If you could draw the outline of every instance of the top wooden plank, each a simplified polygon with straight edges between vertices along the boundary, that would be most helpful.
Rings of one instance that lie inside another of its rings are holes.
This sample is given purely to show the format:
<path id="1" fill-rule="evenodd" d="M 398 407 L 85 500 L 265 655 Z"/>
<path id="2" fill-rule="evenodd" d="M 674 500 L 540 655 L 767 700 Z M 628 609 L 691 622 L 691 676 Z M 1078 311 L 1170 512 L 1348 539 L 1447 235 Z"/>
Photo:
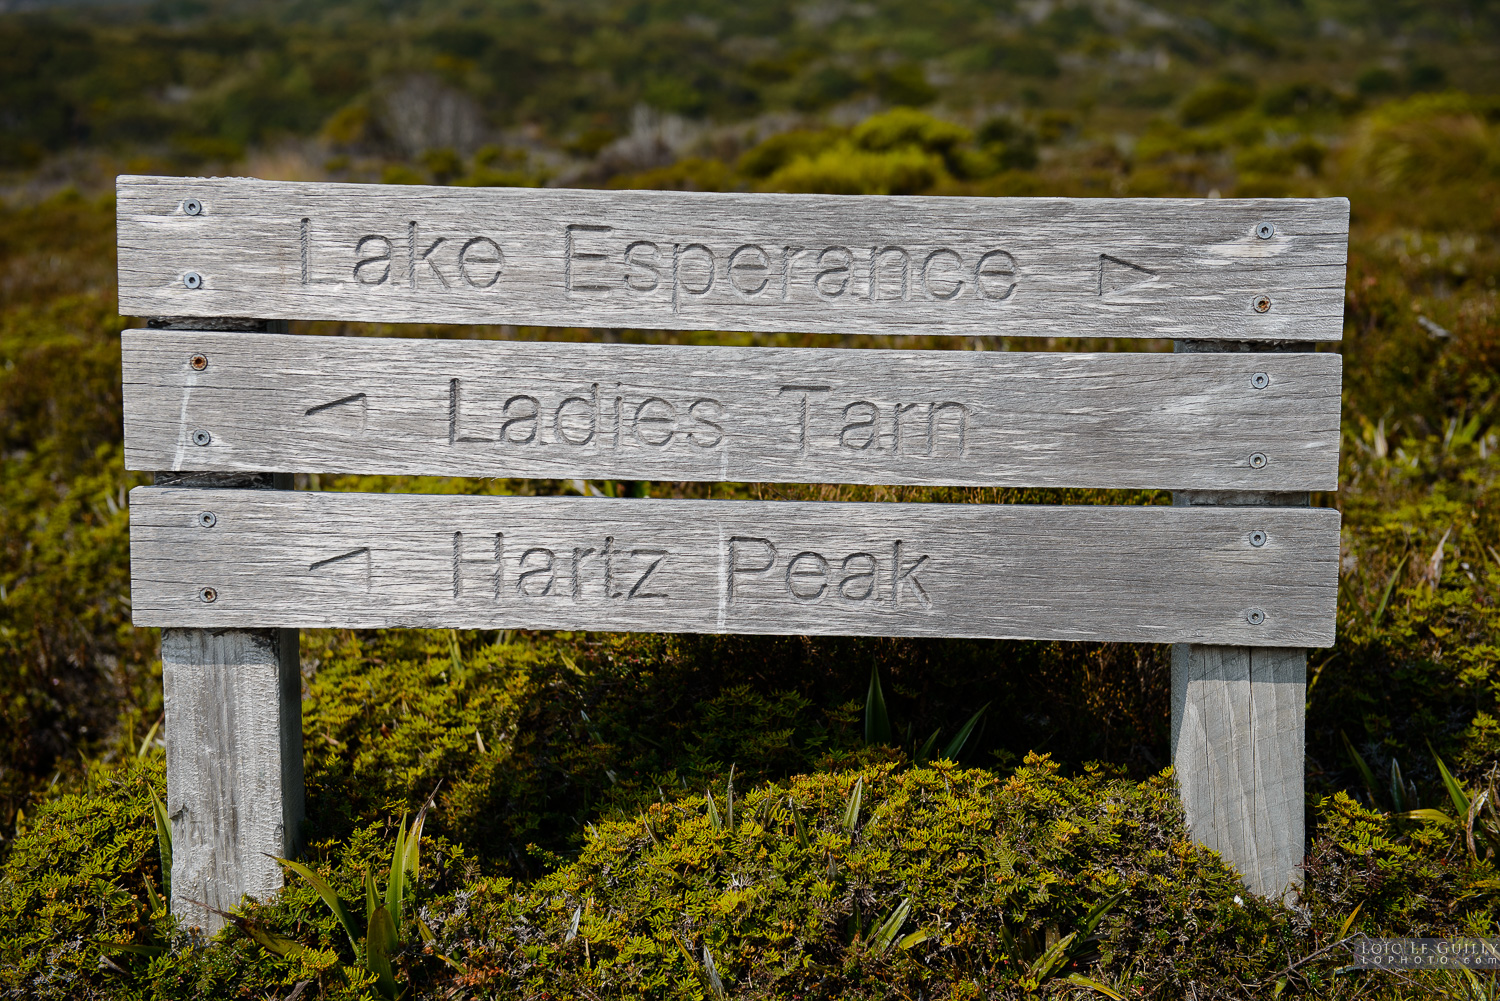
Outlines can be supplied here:
<path id="1" fill-rule="evenodd" d="M 550 326 L 890 334 L 1149 337 L 1178 339 L 1332 341 L 1341 337 L 1348 224 L 1347 199 L 1106 199 L 893 197 L 358 185 L 122 175 L 117 182 L 120 312 L 131 315 L 515 324 Z"/>

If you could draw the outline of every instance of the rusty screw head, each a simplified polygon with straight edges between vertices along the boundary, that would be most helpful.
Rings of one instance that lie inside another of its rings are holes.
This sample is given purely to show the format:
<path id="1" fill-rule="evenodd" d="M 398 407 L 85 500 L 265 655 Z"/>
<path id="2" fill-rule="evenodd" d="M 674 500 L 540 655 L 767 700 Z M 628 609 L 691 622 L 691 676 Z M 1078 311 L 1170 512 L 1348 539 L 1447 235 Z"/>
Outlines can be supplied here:
<path id="1" fill-rule="evenodd" d="M 183 283 L 185 287 L 191 290 L 195 290 L 201 288 L 203 284 L 203 278 L 199 273 L 190 271 L 183 275 Z"/>
<path id="2" fill-rule="evenodd" d="M 194 198 L 189 198 L 184 201 L 182 206 L 185 214 L 192 216 L 200 215 L 202 211 L 202 205 L 200 201 Z"/>
<path id="3" fill-rule="evenodd" d="M 211 528 L 215 526 L 217 521 L 216 516 L 213 512 L 205 511 L 198 514 L 197 518 L 198 524 L 204 528 Z"/>
<path id="4" fill-rule="evenodd" d="M 205 603 L 212 603 L 216 601 L 218 596 L 216 589 L 209 587 L 204 587 L 199 592 L 200 599 Z"/>
<path id="5" fill-rule="evenodd" d="M 1248 540 L 1251 546 L 1257 548 L 1263 547 L 1267 540 L 1267 536 L 1265 532 L 1261 530 L 1254 530 L 1249 533 Z"/>
<path id="6" fill-rule="evenodd" d="M 1259 625 L 1264 623 L 1266 616 L 1262 609 L 1252 608 L 1247 611 L 1246 616 L 1247 621 L 1252 625 Z"/>
<path id="7" fill-rule="evenodd" d="M 1265 467 L 1267 463 L 1267 457 L 1264 453 L 1258 452 L 1250 454 L 1249 463 L 1252 468 L 1259 469 Z"/>
<path id="8" fill-rule="evenodd" d="M 1252 387 L 1257 390 L 1266 388 L 1270 381 L 1267 373 L 1261 372 L 1257 372 L 1252 375 L 1251 380 Z"/>
<path id="9" fill-rule="evenodd" d="M 191 437 L 194 444 L 200 446 L 206 446 L 212 442 L 212 436 L 207 430 L 199 429 L 193 432 Z"/>
<path id="10" fill-rule="evenodd" d="M 1255 233 L 1257 237 L 1263 240 L 1267 240 L 1273 237 L 1275 233 L 1275 228 L 1274 224 L 1268 221 L 1262 221 L 1256 226 Z"/>
<path id="11" fill-rule="evenodd" d="M 1256 312 L 1261 313 L 1268 312 L 1272 304 L 1270 297 L 1266 295 L 1259 295 L 1253 301 L 1253 307 Z"/>
<path id="12" fill-rule="evenodd" d="M 196 371 L 200 371 L 205 370 L 208 364 L 208 360 L 206 356 L 200 353 L 192 355 L 189 361 L 190 367 Z"/>

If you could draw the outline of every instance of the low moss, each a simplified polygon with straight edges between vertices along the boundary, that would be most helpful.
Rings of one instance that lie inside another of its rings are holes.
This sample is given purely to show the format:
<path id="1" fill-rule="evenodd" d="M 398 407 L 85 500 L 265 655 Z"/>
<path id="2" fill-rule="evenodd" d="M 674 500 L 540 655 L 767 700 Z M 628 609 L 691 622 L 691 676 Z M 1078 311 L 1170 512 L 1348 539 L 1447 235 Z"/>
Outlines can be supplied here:
<path id="1" fill-rule="evenodd" d="M 711 965 L 727 996 L 877 998 L 1008 996 L 1063 984 L 1068 973 L 1086 972 L 1120 986 L 1203 987 L 1251 978 L 1276 964 L 1292 928 L 1287 913 L 1261 902 L 1235 903 L 1239 879 L 1213 855 L 1187 838 L 1168 774 L 1137 783 L 1092 770 L 1068 779 L 1045 757 L 1033 756 L 1008 777 L 947 762 L 911 769 L 891 760 L 754 789 L 730 809 L 727 786 L 698 797 L 653 805 L 637 818 L 600 824 L 575 862 L 533 884 L 520 911 L 509 898 L 482 897 L 447 933 L 479 926 L 502 946 L 498 958 L 483 947 L 468 954 L 494 968 L 490 987 L 506 997 L 546 989 L 573 996 L 713 997 L 702 977 Z M 1080 927 L 1093 907 L 1112 900 L 1096 939 L 1080 943 L 1070 959 L 1041 975 L 1034 963 L 1046 946 Z M 1250 956 L 1240 953 L 1245 940 L 1263 942 Z"/>
<path id="2" fill-rule="evenodd" d="M 719 782 L 700 795 L 662 795 L 635 815 L 591 823 L 577 856 L 529 883 L 481 873 L 478 859 L 441 837 L 428 836 L 395 967 L 412 998 L 1011 998 L 1068 995 L 1083 976 L 1131 998 L 1235 998 L 1268 994 L 1284 979 L 1293 993 L 1321 996 L 1343 981 L 1367 997 L 1413 998 L 1442 988 L 1442 975 L 1349 974 L 1347 951 L 1327 948 L 1346 932 L 1431 936 L 1485 933 L 1500 902 L 1500 873 L 1471 858 L 1451 830 L 1393 820 L 1341 794 L 1321 803 L 1301 901 L 1295 909 L 1248 894 L 1235 872 L 1185 831 L 1170 769 L 1136 782 L 1097 765 L 1067 776 L 1046 756 L 1032 755 L 1010 773 L 948 763 L 910 768 L 899 750 L 862 750 L 839 768 L 746 787 Z M 160 757 L 92 765 L 78 790 L 51 798 L 22 832 L 0 875 L 0 997 L 35 998 L 255 998 L 302 989 L 304 998 L 371 997 L 346 938 L 311 886 L 295 876 L 273 903 L 243 905 L 238 921 L 299 944 L 306 951 L 289 959 L 270 954 L 233 926 L 207 949 L 150 906 L 147 884 L 160 885 L 147 785 L 162 783 Z M 308 860 L 348 900 L 359 900 L 364 872 L 384 866 L 394 838 L 395 817 L 313 845 Z M 1058 961 L 1048 966 L 1042 956 L 1060 941 Z M 158 950 L 149 957 L 102 944 Z"/>
<path id="3" fill-rule="evenodd" d="M 144 942 L 170 933 L 171 919 L 151 913 L 150 897 L 164 888 L 151 815 L 149 786 L 164 789 L 164 771 L 160 753 L 145 760 L 130 758 L 118 763 L 92 762 L 74 787 L 50 799 L 34 816 L 21 821 L 0 875 L 0 979 L 8 997 L 51 998 L 89 996 L 89 984 L 104 985 L 99 942 Z"/>

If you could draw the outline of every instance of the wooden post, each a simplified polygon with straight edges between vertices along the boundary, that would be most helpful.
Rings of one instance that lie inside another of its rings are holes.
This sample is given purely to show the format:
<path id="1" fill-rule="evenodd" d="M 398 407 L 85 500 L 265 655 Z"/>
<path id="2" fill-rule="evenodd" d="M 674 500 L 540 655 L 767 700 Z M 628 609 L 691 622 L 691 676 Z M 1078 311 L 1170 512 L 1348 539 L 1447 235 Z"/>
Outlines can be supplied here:
<path id="1" fill-rule="evenodd" d="M 1306 654 L 1302 649 L 1209 646 L 1176 644 L 1172 656 L 1172 758 L 1190 830 L 1196 840 L 1219 853 L 1242 873 L 1250 891 L 1279 899 L 1301 884 L 1304 847 L 1303 762 Z"/>
<path id="2" fill-rule="evenodd" d="M 1240 871 L 1248 888 L 1256 894 L 1286 900 L 1301 884 L 1305 842 L 1304 766 L 1306 649 L 1175 644 L 1172 655 L 1172 757 L 1189 830 L 1198 842 L 1216 851 Z M 1307 507 L 1311 497 L 1303 492 L 1179 491 L 1173 493 L 1173 506 Z M 1177 352 L 1308 350 L 1303 346 L 1206 341 L 1175 342 Z"/>
<path id="3" fill-rule="evenodd" d="M 162 629 L 162 650 L 168 806 L 173 842 L 171 911 L 184 923 L 211 935 L 226 923 L 217 912 L 235 908 L 245 895 L 264 900 L 282 888 L 284 874 L 271 856 L 296 855 L 304 805 L 299 634 L 297 629 Z M 263 473 L 158 472 L 156 484 L 205 488 L 291 489 L 291 476 Z M 171 318 L 152 322 L 154 328 L 285 332 L 285 325 L 272 321 Z"/>

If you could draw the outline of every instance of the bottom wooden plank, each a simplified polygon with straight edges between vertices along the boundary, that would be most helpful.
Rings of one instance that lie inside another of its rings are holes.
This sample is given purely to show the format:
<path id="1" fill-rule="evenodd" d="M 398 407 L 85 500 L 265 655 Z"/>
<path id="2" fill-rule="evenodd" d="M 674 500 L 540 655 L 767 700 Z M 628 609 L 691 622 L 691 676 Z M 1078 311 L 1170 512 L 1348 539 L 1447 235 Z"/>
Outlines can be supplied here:
<path id="1" fill-rule="evenodd" d="M 270 492 L 141 487 L 130 494 L 134 622 L 142 626 L 430 627 L 979 637 L 1320 647 L 1334 642 L 1339 514 L 1329 509 L 1112 507 L 642 500 Z"/>

